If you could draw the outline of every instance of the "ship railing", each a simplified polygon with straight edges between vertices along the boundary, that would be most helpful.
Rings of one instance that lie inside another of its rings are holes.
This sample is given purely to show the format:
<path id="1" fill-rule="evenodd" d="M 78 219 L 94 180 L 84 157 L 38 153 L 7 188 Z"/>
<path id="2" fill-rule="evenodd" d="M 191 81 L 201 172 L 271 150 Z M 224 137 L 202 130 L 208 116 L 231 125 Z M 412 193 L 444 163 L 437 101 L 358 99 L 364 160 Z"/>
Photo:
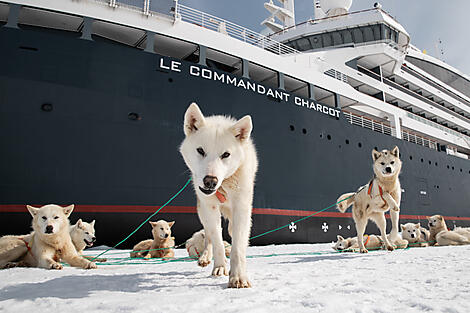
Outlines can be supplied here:
<path id="1" fill-rule="evenodd" d="M 391 136 L 396 136 L 396 129 L 391 126 L 379 121 L 347 111 L 343 111 L 343 114 L 348 122 L 353 125 L 359 126 L 365 128 L 384 134 Z M 410 142 L 427 147 L 431 149 L 438 150 L 437 141 L 430 139 L 412 132 L 407 131 L 402 129 L 402 139 L 406 141 Z"/>
<path id="2" fill-rule="evenodd" d="M 192 24 L 221 33 L 266 50 L 279 55 L 296 54 L 300 53 L 299 51 L 265 36 L 233 23 L 206 13 L 200 11 L 177 3 L 175 18 Z"/>

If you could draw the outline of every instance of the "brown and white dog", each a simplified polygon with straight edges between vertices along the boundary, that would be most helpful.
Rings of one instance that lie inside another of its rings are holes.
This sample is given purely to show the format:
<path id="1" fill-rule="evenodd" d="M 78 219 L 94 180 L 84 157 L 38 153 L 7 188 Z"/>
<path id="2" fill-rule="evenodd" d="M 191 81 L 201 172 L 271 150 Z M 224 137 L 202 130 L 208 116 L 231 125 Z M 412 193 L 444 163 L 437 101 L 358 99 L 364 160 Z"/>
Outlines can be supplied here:
<path id="1" fill-rule="evenodd" d="M 389 239 L 393 241 L 401 240 L 398 234 L 399 208 L 401 197 L 401 188 L 398 176 L 400 174 L 402 163 L 399 157 L 399 151 L 398 147 L 394 147 L 391 151 L 385 150 L 379 152 L 373 149 L 372 153 L 374 177 L 368 184 L 359 188 L 357 192 L 344 194 L 337 199 L 338 204 L 337 207 L 340 212 L 344 213 L 349 206 L 353 205 L 352 212 L 356 227 L 359 247 L 361 253 L 366 253 L 367 249 L 364 245 L 363 238 L 368 219 L 372 219 L 377 224 L 385 243 L 386 248 L 391 251 L 395 249 Z M 385 213 L 391 209 L 392 229 L 388 238 L 386 232 L 386 224 Z"/>
<path id="2" fill-rule="evenodd" d="M 470 244 L 470 242 L 468 238 L 454 231 L 449 231 L 442 215 L 435 215 L 428 218 L 429 225 L 430 231 L 430 240 L 435 240 L 439 246 L 458 245 L 463 245 Z"/>
<path id="3" fill-rule="evenodd" d="M 167 259 L 174 258 L 174 254 L 175 238 L 171 236 L 171 228 L 175 222 L 167 222 L 164 220 L 160 220 L 156 222 L 149 221 L 152 227 L 152 234 L 154 239 L 150 239 L 142 241 L 133 247 L 133 251 L 129 254 L 133 258 L 162 258 Z"/>

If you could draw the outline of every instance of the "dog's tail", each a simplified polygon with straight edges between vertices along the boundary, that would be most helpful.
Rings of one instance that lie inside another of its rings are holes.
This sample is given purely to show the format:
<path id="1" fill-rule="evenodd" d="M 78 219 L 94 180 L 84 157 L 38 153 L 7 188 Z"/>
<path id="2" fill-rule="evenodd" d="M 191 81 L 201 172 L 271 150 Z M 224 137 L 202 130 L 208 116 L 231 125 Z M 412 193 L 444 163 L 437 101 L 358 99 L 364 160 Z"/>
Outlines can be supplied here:
<path id="1" fill-rule="evenodd" d="M 348 193 L 341 195 L 337 200 L 337 209 L 342 213 L 343 213 L 353 204 L 356 193 Z"/>

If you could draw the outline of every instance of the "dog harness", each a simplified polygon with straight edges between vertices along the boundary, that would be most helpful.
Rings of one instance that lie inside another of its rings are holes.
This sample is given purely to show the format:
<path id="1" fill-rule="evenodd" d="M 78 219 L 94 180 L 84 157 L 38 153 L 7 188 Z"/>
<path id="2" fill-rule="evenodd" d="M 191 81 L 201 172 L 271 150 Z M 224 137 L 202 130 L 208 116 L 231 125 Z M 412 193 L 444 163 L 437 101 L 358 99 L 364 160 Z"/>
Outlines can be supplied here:
<path id="1" fill-rule="evenodd" d="M 200 255 L 196 247 L 194 246 L 195 251 L 198 257 L 200 257 Z M 188 254 L 190 254 L 190 250 L 189 252 L 190 247 L 194 247 L 193 246 L 189 246 L 187 249 Z"/>
<path id="2" fill-rule="evenodd" d="M 364 235 L 367 236 L 366 242 L 364 243 L 364 247 L 366 247 L 370 239 L 370 236 L 368 235 Z"/>
<path id="3" fill-rule="evenodd" d="M 23 241 L 28 251 L 31 255 L 31 256 L 35 257 L 34 256 L 32 252 L 31 248 L 26 240 L 23 239 L 25 238 L 18 238 Z"/>
<path id="4" fill-rule="evenodd" d="M 380 196 L 384 203 L 384 205 L 387 205 L 387 202 L 384 200 L 383 195 L 383 191 L 380 185 L 378 185 Z M 368 194 L 372 199 L 371 190 L 372 192 L 373 183 L 373 179 L 372 179 L 369 184 L 368 193 Z"/>
<path id="5" fill-rule="evenodd" d="M 224 203 L 226 201 L 226 197 L 220 192 L 219 191 L 218 189 L 215 194 L 219 201 L 219 202 Z"/>

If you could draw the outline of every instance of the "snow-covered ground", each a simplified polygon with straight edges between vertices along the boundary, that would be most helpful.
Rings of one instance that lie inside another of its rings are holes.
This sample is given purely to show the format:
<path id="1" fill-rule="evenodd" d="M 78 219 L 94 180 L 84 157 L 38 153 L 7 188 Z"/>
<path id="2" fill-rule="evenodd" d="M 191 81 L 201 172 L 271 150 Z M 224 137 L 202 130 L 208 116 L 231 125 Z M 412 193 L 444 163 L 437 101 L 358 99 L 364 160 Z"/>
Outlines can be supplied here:
<path id="1" fill-rule="evenodd" d="M 228 277 L 214 278 L 209 276 L 211 268 L 199 268 L 195 262 L 173 262 L 162 264 L 116 265 L 102 265 L 96 270 L 83 270 L 67 267 L 60 271 L 18 268 L 0 271 L 0 312 L 114 312 L 271 312 L 421 312 L 470 312 L 470 246 L 417 248 L 392 252 L 378 251 L 363 255 L 355 253 L 334 253 L 330 244 L 282 245 L 249 248 L 248 270 L 254 288 L 239 290 L 226 288 Z M 176 257 L 186 257 L 186 251 L 180 248 L 176 253 Z M 263 257 L 271 254 L 282 254 L 277 256 Z M 88 251 L 89 256 L 98 252 Z M 316 255 L 311 252 L 325 251 Z"/>

